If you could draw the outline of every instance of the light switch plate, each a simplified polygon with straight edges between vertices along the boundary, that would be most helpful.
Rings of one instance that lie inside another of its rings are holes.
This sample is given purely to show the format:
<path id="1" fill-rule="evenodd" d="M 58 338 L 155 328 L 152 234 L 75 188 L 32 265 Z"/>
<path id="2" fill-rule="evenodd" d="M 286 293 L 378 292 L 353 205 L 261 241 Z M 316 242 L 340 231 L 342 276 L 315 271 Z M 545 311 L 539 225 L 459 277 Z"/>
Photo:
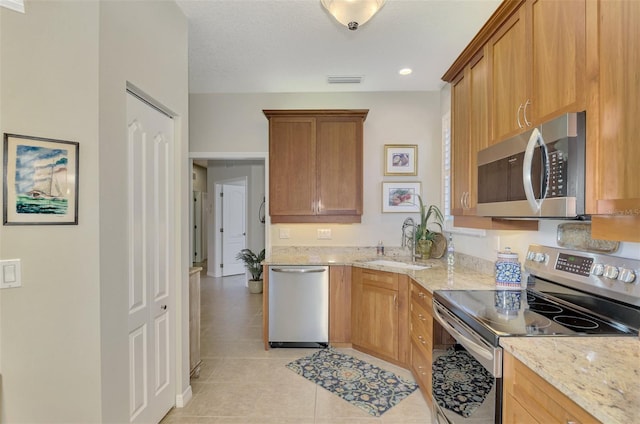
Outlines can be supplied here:
<path id="1" fill-rule="evenodd" d="M 318 229 L 317 232 L 317 238 L 320 239 L 331 239 L 332 237 L 331 229 Z"/>
<path id="2" fill-rule="evenodd" d="M 0 288 L 12 288 L 21 286 L 21 270 L 20 259 L 14 259 L 12 260 L 0 260 Z"/>
<path id="3" fill-rule="evenodd" d="M 282 239 L 289 239 L 290 237 L 290 229 L 288 228 L 281 228 L 279 231 L 279 238 Z"/>

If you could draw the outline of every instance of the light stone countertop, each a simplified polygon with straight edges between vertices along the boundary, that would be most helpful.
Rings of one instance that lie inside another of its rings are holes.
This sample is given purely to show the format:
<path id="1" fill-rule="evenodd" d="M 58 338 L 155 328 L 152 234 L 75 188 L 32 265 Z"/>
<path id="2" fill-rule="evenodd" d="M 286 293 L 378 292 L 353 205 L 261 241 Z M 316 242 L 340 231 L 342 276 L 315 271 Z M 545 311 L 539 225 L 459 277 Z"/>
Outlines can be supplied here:
<path id="1" fill-rule="evenodd" d="M 270 256 L 263 263 L 267 265 L 347 265 L 390 272 L 403 273 L 412 278 L 430 292 L 443 289 L 462 290 L 491 290 L 495 288 L 495 282 L 493 274 L 476 270 L 478 268 L 482 269 L 482 265 L 476 265 L 472 256 L 456 254 L 456 264 L 450 271 L 444 259 L 419 260 L 414 263 L 431 267 L 424 270 L 413 270 L 397 267 L 386 266 L 368 263 L 375 260 L 396 261 L 408 264 L 412 264 L 411 258 L 407 254 L 406 250 L 396 249 L 383 256 L 376 256 L 375 251 L 370 248 L 349 248 L 319 249 L 311 247 L 302 247 L 293 249 L 287 249 Z M 483 264 L 485 269 L 482 270 L 486 272 L 487 264 Z"/>
<path id="2" fill-rule="evenodd" d="M 515 337 L 499 339 L 502 347 L 596 418 L 606 424 L 621 424 L 640 423 L 640 340 L 636 337 L 544 337 L 526 338 Z"/>
<path id="3" fill-rule="evenodd" d="M 636 337 L 591 337 L 525 337 L 501 338 L 501 346 L 588 412 L 605 424 L 622 423 L 640 423 L 640 339 Z M 456 265 L 449 271 L 443 258 L 415 262 L 421 265 L 428 265 L 432 268 L 418 271 L 366 263 L 375 260 L 386 260 L 412 263 L 404 249 L 392 249 L 384 256 L 376 256 L 374 248 L 340 248 L 321 249 L 310 247 L 280 249 L 265 261 L 266 265 L 347 265 L 406 274 L 431 292 L 442 289 L 474 290 L 495 288 L 491 262 L 456 253 Z"/>

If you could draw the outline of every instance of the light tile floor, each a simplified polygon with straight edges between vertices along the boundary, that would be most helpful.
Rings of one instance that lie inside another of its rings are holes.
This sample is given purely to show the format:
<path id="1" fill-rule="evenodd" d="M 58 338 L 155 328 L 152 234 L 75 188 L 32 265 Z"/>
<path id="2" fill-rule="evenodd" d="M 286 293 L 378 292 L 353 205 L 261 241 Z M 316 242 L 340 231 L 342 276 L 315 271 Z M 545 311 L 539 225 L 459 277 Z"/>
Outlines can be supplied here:
<path id="1" fill-rule="evenodd" d="M 203 363 L 199 378 L 191 380 L 194 398 L 183 408 L 175 408 L 163 419 L 162 424 L 208 424 L 212 423 L 273 424 L 366 424 L 373 423 L 396 424 L 423 424 L 431 422 L 429 407 L 418 390 L 377 419 L 284 367 L 289 362 L 312 353 L 315 349 L 298 349 L 282 348 L 265 351 L 262 342 L 262 294 L 249 294 L 244 275 L 224 278 L 212 278 L 203 274 L 201 280 L 202 313 L 201 318 L 201 355 Z M 346 353 L 360 358 L 407 378 L 412 378 L 409 371 L 352 349 L 339 349 Z"/>

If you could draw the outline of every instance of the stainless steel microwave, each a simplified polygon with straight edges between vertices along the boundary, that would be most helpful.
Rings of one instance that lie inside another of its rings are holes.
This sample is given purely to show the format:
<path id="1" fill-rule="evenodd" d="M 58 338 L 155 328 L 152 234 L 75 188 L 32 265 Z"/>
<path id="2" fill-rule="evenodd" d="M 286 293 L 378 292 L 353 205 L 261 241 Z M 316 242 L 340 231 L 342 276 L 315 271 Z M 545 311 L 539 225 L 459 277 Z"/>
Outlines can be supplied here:
<path id="1" fill-rule="evenodd" d="M 547 218 L 580 219 L 585 217 L 585 112 L 566 114 L 524 133 L 491 146 L 478 152 L 477 160 L 478 170 L 478 192 L 477 214 L 481 216 L 520 218 Z"/>

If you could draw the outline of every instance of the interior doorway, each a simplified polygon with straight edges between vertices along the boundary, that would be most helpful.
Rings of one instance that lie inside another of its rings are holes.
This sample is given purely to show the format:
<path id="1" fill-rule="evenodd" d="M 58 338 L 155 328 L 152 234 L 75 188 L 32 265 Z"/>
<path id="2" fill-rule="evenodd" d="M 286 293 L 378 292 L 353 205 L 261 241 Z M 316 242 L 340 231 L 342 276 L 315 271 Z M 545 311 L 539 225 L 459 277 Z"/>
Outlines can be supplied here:
<path id="1" fill-rule="evenodd" d="M 222 268 L 216 265 L 215 255 L 222 251 L 219 228 L 215 226 L 215 216 L 221 209 L 219 199 L 216 195 L 216 185 L 246 177 L 246 202 L 244 207 L 246 227 L 246 247 L 257 253 L 269 245 L 269 222 L 266 216 L 268 193 L 268 152 L 263 153 L 211 153 L 191 154 L 192 163 L 206 170 L 206 187 L 207 200 L 202 209 L 202 225 L 207 225 L 207 230 L 201 237 L 202 250 L 207 253 L 204 259 L 206 274 L 213 277 L 222 277 Z M 195 202 L 190 200 L 191 208 Z M 193 220 L 193 209 L 190 214 Z M 194 241 L 190 240 L 193 247 Z"/>
<path id="2" fill-rule="evenodd" d="M 217 240 L 215 244 L 218 248 L 215 253 L 215 267 L 219 268 L 222 276 L 228 276 L 241 274 L 245 272 L 243 262 L 236 258 L 237 254 L 247 246 L 247 224 L 246 220 L 247 210 L 247 177 L 216 183 L 215 194 L 217 200 L 214 217 L 214 227 L 219 230 L 215 232 Z"/>

